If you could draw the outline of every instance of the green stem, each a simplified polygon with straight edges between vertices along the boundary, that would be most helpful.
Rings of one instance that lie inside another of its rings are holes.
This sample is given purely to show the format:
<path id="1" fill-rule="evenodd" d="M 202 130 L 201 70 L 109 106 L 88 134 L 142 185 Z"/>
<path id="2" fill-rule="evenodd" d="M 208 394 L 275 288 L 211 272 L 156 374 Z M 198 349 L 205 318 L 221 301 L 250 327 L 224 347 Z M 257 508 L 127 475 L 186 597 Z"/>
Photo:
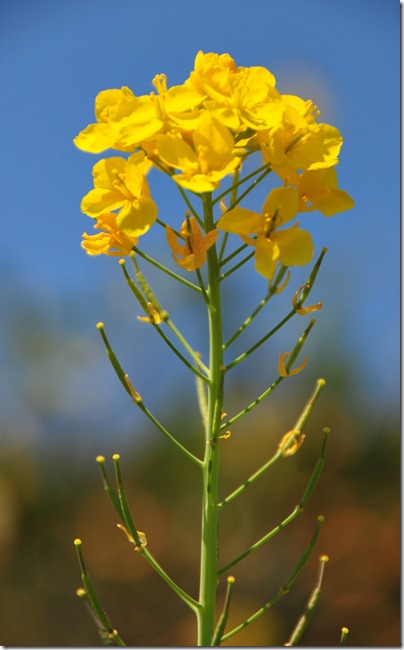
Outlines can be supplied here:
<path id="1" fill-rule="evenodd" d="M 230 203 L 236 200 L 239 177 L 240 172 L 240 168 L 234 172 L 232 182 L 231 188 Z M 223 257 L 227 242 L 229 233 L 225 233 L 223 238 L 222 243 L 218 257 L 219 262 L 220 264 Z"/>
<path id="2" fill-rule="evenodd" d="M 221 266 L 223 266 L 228 262 L 235 257 L 241 252 L 245 250 L 248 246 L 248 244 L 242 244 L 241 246 L 228 255 L 225 259 L 221 261 Z M 226 236 L 230 233 L 225 233 Z"/>
<path id="3" fill-rule="evenodd" d="M 288 577 L 285 583 L 274 597 L 241 624 L 226 634 L 222 636 L 222 641 L 228 640 L 230 638 L 250 624 L 274 605 L 279 600 L 289 592 L 291 586 L 298 576 L 309 558 L 314 549 L 320 529 L 324 521 L 324 517 L 320 516 L 317 519 L 317 525 L 312 538 L 306 550 Z"/>
<path id="4" fill-rule="evenodd" d="M 235 186 L 237 188 L 255 176 L 259 173 L 264 171 L 267 173 L 272 170 L 270 168 L 270 163 L 266 163 L 260 167 L 249 174 L 240 180 L 238 180 Z M 234 186 L 233 183 L 230 187 L 217 196 L 213 202 L 213 206 L 217 203 L 228 194 L 233 191 Z"/>
<path id="5" fill-rule="evenodd" d="M 226 429 L 258 405 L 282 382 L 286 377 L 283 375 L 279 375 L 277 379 L 260 395 L 244 409 L 221 425 L 221 430 Z M 315 323 L 315 319 L 312 319 L 307 328 L 306 328 L 297 342 L 290 355 L 286 364 L 286 370 L 288 373 L 301 350 L 311 330 Z M 230 367 L 226 366 L 226 371 Z M 232 367 L 233 363 L 229 365 Z"/>
<path id="6" fill-rule="evenodd" d="M 240 268 L 251 259 L 254 257 L 254 251 L 250 253 L 233 267 L 227 271 L 228 272 L 222 274 L 219 279 L 222 281 L 232 274 L 234 272 Z"/>
<path id="7" fill-rule="evenodd" d="M 198 610 L 199 604 L 172 580 L 166 573 L 147 549 L 141 539 L 137 528 L 134 522 L 127 499 L 121 476 L 119 461 L 120 459 L 119 454 L 114 454 L 113 458 L 115 469 L 115 473 L 119 499 L 124 517 L 123 521 L 127 530 L 135 543 L 136 550 L 141 554 L 157 573 L 194 612 Z"/>
<path id="8" fill-rule="evenodd" d="M 101 334 L 107 353 L 109 359 L 121 383 L 126 391 L 133 401 L 154 424 L 168 440 L 174 444 L 186 457 L 199 466 L 202 466 L 202 461 L 194 455 L 186 448 L 173 436 L 169 433 L 145 406 L 141 397 L 133 388 L 130 383 L 128 376 L 124 371 L 111 347 L 108 339 L 104 331 L 103 325 L 102 323 L 98 323 L 97 327 Z"/>
<path id="9" fill-rule="evenodd" d="M 325 462 L 325 451 L 327 439 L 329 432 L 329 428 L 324 428 L 324 436 L 319 458 L 317 462 L 305 491 L 300 502 L 288 516 L 278 525 L 244 552 L 229 563 L 218 572 L 220 576 L 237 564 L 251 553 L 259 548 L 284 528 L 303 512 L 306 505 L 315 487 L 323 469 Z"/>
<path id="10" fill-rule="evenodd" d="M 209 326 L 210 355 L 207 420 L 205 429 L 206 435 L 206 442 L 203 470 L 202 528 L 200 578 L 200 591 L 199 596 L 200 608 L 198 612 L 198 646 L 211 646 L 214 634 L 216 594 L 218 574 L 217 567 L 218 494 L 219 458 L 219 440 L 223 401 L 223 383 L 224 379 L 221 312 L 221 298 L 219 282 L 219 264 L 215 245 L 207 251 L 208 281 L 207 292 L 209 300 L 208 306 Z M 214 228 L 213 218 L 212 198 L 210 193 L 203 196 L 205 228 L 206 233 Z"/>
<path id="11" fill-rule="evenodd" d="M 274 455 L 262 466 L 254 473 L 242 484 L 230 494 L 221 502 L 219 503 L 219 507 L 221 508 L 229 503 L 242 493 L 257 479 L 278 460 L 282 458 L 282 452 L 278 449 Z"/>
<path id="12" fill-rule="evenodd" d="M 200 287 L 189 281 L 184 278 L 158 262 L 135 246 L 134 245 L 133 250 L 136 254 L 144 259 L 169 276 L 183 284 L 189 288 L 199 293 L 201 291 Z"/>
<path id="13" fill-rule="evenodd" d="M 159 325 L 151 319 L 150 323 L 165 342 L 186 367 L 192 371 L 197 376 L 205 381 L 207 380 L 206 375 L 204 374 L 190 363 L 166 335 Z M 126 282 L 134 295 L 139 302 L 145 313 L 150 317 L 150 311 L 146 300 L 138 287 L 129 275 L 125 265 L 125 261 L 120 259 L 120 265 L 123 271 Z M 167 313 L 165 311 L 163 322 L 166 322 L 172 330 L 172 324 Z"/>
<path id="14" fill-rule="evenodd" d="M 117 631 L 112 626 L 107 615 L 104 610 L 99 600 L 85 565 L 81 548 L 81 539 L 75 539 L 74 543 L 76 550 L 81 570 L 82 583 L 90 603 L 91 608 L 100 627 L 107 635 L 110 640 L 116 643 L 116 645 L 122 646 L 126 645 L 120 637 Z"/>
<path id="15" fill-rule="evenodd" d="M 225 629 L 229 613 L 230 603 L 232 592 L 234 586 L 235 580 L 233 576 L 228 576 L 227 581 L 227 587 L 223 609 L 222 613 L 219 619 L 215 632 L 214 638 L 212 642 L 212 646 L 220 646 L 222 637 Z"/>
<path id="16" fill-rule="evenodd" d="M 251 183 L 246 190 L 235 199 L 230 205 L 227 211 L 229 211 L 235 208 L 254 188 L 272 171 L 270 166 L 266 166 L 262 174 Z"/>
<path id="17" fill-rule="evenodd" d="M 238 329 L 224 344 L 224 349 L 227 349 L 250 324 L 252 321 L 259 313 L 267 303 L 270 299 L 277 291 L 280 283 L 287 270 L 287 267 L 281 266 L 272 285 L 269 287 L 267 295 L 261 301 L 257 307 Z"/>
<path id="18" fill-rule="evenodd" d="M 285 643 L 285 647 L 295 646 L 300 640 L 307 628 L 312 618 L 320 596 L 324 572 L 325 565 L 329 558 L 325 554 L 319 557 L 319 570 L 316 584 L 312 592 L 308 601 L 304 612 L 298 621 L 287 643 Z"/>

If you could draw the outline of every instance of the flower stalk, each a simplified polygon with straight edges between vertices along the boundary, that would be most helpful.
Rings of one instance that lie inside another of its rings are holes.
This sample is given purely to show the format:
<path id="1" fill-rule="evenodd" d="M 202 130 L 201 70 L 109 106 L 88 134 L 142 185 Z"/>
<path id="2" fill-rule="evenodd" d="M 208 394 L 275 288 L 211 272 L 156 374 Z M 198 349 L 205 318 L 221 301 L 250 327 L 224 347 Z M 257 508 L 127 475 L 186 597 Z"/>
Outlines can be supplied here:
<path id="1" fill-rule="evenodd" d="M 73 140 L 78 148 L 96 155 L 111 148 L 113 155 L 99 160 L 93 168 L 94 187 L 82 198 L 81 209 L 93 221 L 97 234 L 83 234 L 82 246 L 87 254 L 131 257 L 134 279 L 127 270 L 124 258 L 119 261 L 123 276 L 142 313 L 138 318 L 150 332 L 156 332 L 196 382 L 197 398 L 203 430 L 203 451 L 193 455 L 151 412 L 115 354 L 101 322 L 97 326 L 110 362 L 126 394 L 154 427 L 200 472 L 201 481 L 201 528 L 198 597 L 191 596 L 172 579 L 150 551 L 153 543 L 135 525 L 122 477 L 119 453 L 113 456 L 116 488 L 109 481 L 103 456 L 96 457 L 105 491 L 119 520 L 117 525 L 134 549 L 197 616 L 197 646 L 220 645 L 262 615 L 289 591 L 313 551 L 324 518 L 319 517 L 311 542 L 277 594 L 241 624 L 226 632 L 235 578 L 229 575 L 223 608 L 217 621 L 217 591 L 221 576 L 288 526 L 304 509 L 323 470 L 329 429 L 325 428 L 320 455 L 299 504 L 282 521 L 223 567 L 218 566 L 220 511 L 276 464 L 295 454 L 304 442 L 306 424 L 325 381 L 320 379 L 292 429 L 283 435 L 274 454 L 225 498 L 220 497 L 220 446 L 231 434 L 229 428 L 270 396 L 283 380 L 304 370 L 308 359 L 297 360 L 316 321 L 311 319 L 290 351 L 276 350 L 280 358 L 269 386 L 228 419 L 224 411 L 227 373 L 259 350 L 265 366 L 263 346 L 296 315 L 303 317 L 322 308 L 322 300 L 306 305 L 327 249 L 322 250 L 305 284 L 295 289 L 289 312 L 265 330 L 266 334 L 246 347 L 236 358 L 228 359 L 230 347 L 259 316 L 266 305 L 287 287 L 293 267 L 309 264 L 315 255 L 312 234 L 295 219 L 311 224 L 307 213 L 316 210 L 328 217 L 353 207 L 352 197 L 339 188 L 335 169 L 343 140 L 337 128 L 316 121 L 319 113 L 312 101 L 278 92 L 274 75 L 264 67 L 238 67 L 230 55 L 198 52 L 193 69 L 183 84 L 169 88 L 165 74 L 155 75 L 151 94 L 138 97 L 127 87 L 102 91 L 95 101 L 95 119 Z M 209 353 L 207 361 L 183 334 L 184 330 L 174 324 L 165 301 L 161 303 L 139 267 L 139 257 L 185 289 L 196 293 L 206 317 Z M 228 278 L 253 264 L 259 281 L 266 281 L 262 299 L 240 325 L 227 321 L 236 310 L 223 314 L 222 297 Z M 164 175 L 175 185 L 184 204 L 181 223 L 163 214 L 151 194 L 148 178 L 150 172 Z M 125 645 L 112 627 L 96 595 L 83 560 L 80 540 L 75 541 L 84 588 L 79 595 L 86 595 L 106 642 Z M 143 250 L 142 239 L 155 224 L 164 231 L 176 271 Z M 304 615 L 290 638 L 292 646 L 307 626 L 320 591 L 322 572 Z M 253 204 L 256 187 L 267 185 L 269 173 L 280 186 L 266 189 L 266 198 L 259 209 Z M 255 161 L 252 171 L 243 171 L 246 161 Z M 224 340 L 224 325 L 232 334 Z M 219 187 L 230 177 L 224 189 Z"/>

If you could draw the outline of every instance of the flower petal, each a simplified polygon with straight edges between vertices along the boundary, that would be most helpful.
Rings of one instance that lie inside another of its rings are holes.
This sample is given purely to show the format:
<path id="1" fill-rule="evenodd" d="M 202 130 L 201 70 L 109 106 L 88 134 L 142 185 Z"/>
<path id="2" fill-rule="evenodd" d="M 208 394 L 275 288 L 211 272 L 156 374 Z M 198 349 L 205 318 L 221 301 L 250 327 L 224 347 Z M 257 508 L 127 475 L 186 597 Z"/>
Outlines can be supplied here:
<path id="1" fill-rule="evenodd" d="M 290 228 L 272 233 L 272 239 L 278 244 L 280 251 L 280 260 L 282 264 L 286 266 L 303 265 L 308 263 L 312 259 L 314 252 L 314 245 L 310 233 L 299 228 L 297 224 Z"/>
<path id="2" fill-rule="evenodd" d="M 351 209 L 354 207 L 354 202 L 348 193 L 343 190 L 337 189 L 327 189 L 311 199 L 312 207 L 328 217 L 343 211 Z"/>
<path id="3" fill-rule="evenodd" d="M 101 124 L 90 124 L 75 137 L 73 141 L 78 148 L 89 153 L 100 153 L 114 146 L 118 138 L 118 132 L 109 124 L 103 123 Z"/>
<path id="4" fill-rule="evenodd" d="M 124 234 L 130 237 L 137 237 L 147 232 L 156 219 L 158 211 L 155 203 L 150 197 L 139 197 L 141 198 L 126 204 L 120 211 L 117 216 L 117 224 Z"/>
<path id="5" fill-rule="evenodd" d="M 87 193 L 83 198 L 81 202 L 81 211 L 91 217 L 97 217 L 105 212 L 117 209 L 123 206 L 128 200 L 118 192 L 112 191 L 106 189 L 96 188 Z"/>
<path id="6" fill-rule="evenodd" d="M 256 271 L 268 279 L 272 279 L 279 259 L 280 249 L 276 243 L 263 236 L 257 240 L 255 254 L 255 267 Z"/>
<path id="7" fill-rule="evenodd" d="M 278 226 L 291 220 L 296 216 L 298 208 L 298 194 L 296 189 L 289 187 L 274 188 L 268 195 L 263 206 L 263 215 L 271 218 L 276 215 L 276 225 Z"/>
<path id="8" fill-rule="evenodd" d="M 220 229 L 227 232 L 243 235 L 247 235 L 259 232 L 263 229 L 264 221 L 261 215 L 245 208 L 237 207 L 222 215 L 218 221 L 217 226 Z"/>

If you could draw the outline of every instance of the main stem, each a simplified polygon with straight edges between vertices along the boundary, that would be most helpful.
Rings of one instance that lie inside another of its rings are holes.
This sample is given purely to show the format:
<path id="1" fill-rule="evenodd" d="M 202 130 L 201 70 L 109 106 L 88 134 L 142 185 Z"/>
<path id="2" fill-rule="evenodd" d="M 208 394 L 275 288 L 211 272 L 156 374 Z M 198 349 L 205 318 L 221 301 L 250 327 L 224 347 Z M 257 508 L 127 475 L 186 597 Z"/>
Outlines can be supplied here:
<path id="1" fill-rule="evenodd" d="M 202 535 L 201 550 L 200 585 L 198 620 L 198 646 L 210 646 L 213 641 L 215 622 L 215 610 L 218 575 L 217 560 L 218 538 L 218 522 L 219 504 L 218 491 L 220 432 L 223 402 L 223 385 L 224 377 L 220 287 L 219 280 L 219 265 L 215 245 L 207 251 L 208 281 L 208 299 L 210 354 L 208 396 L 208 415 L 206 425 L 206 443 L 203 467 Z M 213 210 L 211 194 L 204 194 L 204 220 L 206 233 L 214 228 Z"/>

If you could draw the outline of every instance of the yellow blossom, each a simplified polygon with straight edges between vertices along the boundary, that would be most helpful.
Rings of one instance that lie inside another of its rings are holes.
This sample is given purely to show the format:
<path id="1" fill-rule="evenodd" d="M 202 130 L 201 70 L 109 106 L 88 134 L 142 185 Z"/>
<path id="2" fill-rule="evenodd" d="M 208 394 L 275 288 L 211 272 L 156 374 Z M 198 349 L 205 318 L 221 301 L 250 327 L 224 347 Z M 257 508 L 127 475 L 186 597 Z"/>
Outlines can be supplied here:
<path id="1" fill-rule="evenodd" d="M 271 72 L 262 66 L 242 67 L 237 67 L 233 59 L 227 54 L 204 53 L 200 51 L 196 56 L 194 68 L 185 84 L 194 88 L 207 97 L 203 106 L 221 123 L 236 133 L 244 131 L 248 128 L 255 129 L 269 128 L 279 124 L 284 107 L 281 101 L 281 96 L 275 88 L 275 78 Z"/>
<path id="2" fill-rule="evenodd" d="M 206 111 L 198 119 L 196 128 L 192 133 L 192 145 L 179 135 L 170 134 L 158 136 L 156 140 L 156 147 L 155 152 L 161 161 L 170 167 L 181 171 L 172 178 L 184 188 L 200 193 L 213 191 L 219 186 L 220 182 L 225 176 L 234 172 L 240 166 L 240 158 L 233 154 L 234 139 L 229 129 L 218 122 Z"/>
<path id="3" fill-rule="evenodd" d="M 342 144 L 342 138 L 339 130 L 330 125 L 316 122 L 319 112 L 311 100 L 305 101 L 299 97 L 288 95 L 282 95 L 281 99 L 284 105 L 282 120 L 273 128 L 257 132 L 257 140 L 262 150 L 264 161 L 271 162 L 273 170 L 277 171 L 277 167 L 294 169 L 311 170 L 325 168 L 333 166 L 338 163 L 338 157 Z"/>
<path id="4" fill-rule="evenodd" d="M 167 88 L 166 75 L 160 74 L 155 76 L 152 82 L 157 91 L 157 95 L 153 92 L 147 96 L 139 97 L 139 106 L 126 118 L 120 123 L 120 138 L 125 147 L 134 147 L 154 139 L 157 134 L 177 130 L 181 126 L 187 129 L 193 129 L 200 112 L 197 106 L 203 102 L 203 97 L 195 90 L 184 85 L 180 85 Z"/>
<path id="5" fill-rule="evenodd" d="M 117 215 L 111 212 L 107 212 L 100 215 L 96 218 L 96 222 L 94 228 L 103 231 L 94 235 L 89 235 L 83 232 L 82 248 L 90 255 L 97 255 L 101 254 L 112 255 L 129 255 L 132 249 L 137 243 L 137 237 L 129 237 L 120 230 L 117 225 Z"/>
<path id="6" fill-rule="evenodd" d="M 158 133 L 168 131 L 172 128 L 181 124 L 181 118 L 183 114 L 184 126 L 188 128 L 194 128 L 190 118 L 196 119 L 199 114 L 197 107 L 203 100 L 203 96 L 193 88 L 182 85 L 172 87 L 167 90 L 166 78 L 163 73 L 155 77 L 152 82 L 157 91 L 157 96 L 154 91 L 149 95 L 135 96 L 128 87 L 106 90 L 98 94 L 95 104 L 95 115 L 98 122 L 89 125 L 73 140 L 77 147 L 85 151 L 93 153 L 99 153 L 109 148 L 113 148 L 129 152 L 134 150 L 138 146 L 151 139 Z"/>
<path id="7" fill-rule="evenodd" d="M 286 266 L 303 265 L 307 263 L 312 259 L 314 248 L 310 234 L 298 227 L 298 223 L 289 228 L 278 230 L 280 226 L 292 220 L 296 215 L 298 208 L 298 192 L 294 187 L 274 188 L 269 194 L 263 206 L 261 214 L 239 207 L 229 210 L 219 219 L 217 227 L 227 232 L 239 234 L 246 243 L 255 247 L 255 268 L 260 274 L 269 279 L 273 277 L 278 262 Z M 256 234 L 256 238 L 247 237 L 252 234 Z"/>
<path id="8" fill-rule="evenodd" d="M 202 95 L 206 95 L 210 98 L 222 102 L 225 98 L 230 96 L 230 89 L 229 78 L 230 74 L 238 71 L 235 62 L 229 54 L 204 53 L 200 50 L 195 57 L 194 68 L 185 84 L 195 89 Z"/>
<path id="9" fill-rule="evenodd" d="M 206 262 L 207 251 L 215 242 L 218 236 L 217 230 L 213 230 L 204 235 L 199 227 L 195 217 L 188 217 L 183 223 L 180 230 L 180 235 L 184 243 L 180 243 L 176 234 L 168 225 L 166 228 L 166 235 L 168 243 L 172 251 L 173 258 L 179 266 L 189 271 L 193 271 L 201 267 Z"/>
<path id="10" fill-rule="evenodd" d="M 97 217 L 106 211 L 119 209 L 117 217 L 117 225 L 128 237 L 137 237 L 145 233 L 154 222 L 157 216 L 157 206 L 150 196 L 149 187 L 145 175 L 151 165 L 150 161 L 144 156 L 143 152 L 137 152 L 126 159 L 119 157 L 113 157 L 101 160 L 93 167 L 94 188 L 82 199 L 81 208 L 84 213 L 92 217 Z"/>
<path id="11" fill-rule="evenodd" d="M 75 145 L 80 149 L 92 153 L 99 153 L 111 147 L 126 150 L 120 140 L 119 126 L 122 119 L 139 108 L 139 101 L 134 95 L 130 89 L 124 86 L 120 89 L 113 89 L 102 91 L 97 95 L 95 102 L 95 115 L 98 123 L 91 124 L 78 134 L 74 140 Z"/>
<path id="12" fill-rule="evenodd" d="M 299 200 L 299 210 L 304 211 L 317 210 L 328 217 L 354 207 L 354 202 L 348 193 L 338 188 L 337 175 L 334 167 L 315 170 L 309 170 L 302 173 L 300 177 L 298 186 Z"/>

